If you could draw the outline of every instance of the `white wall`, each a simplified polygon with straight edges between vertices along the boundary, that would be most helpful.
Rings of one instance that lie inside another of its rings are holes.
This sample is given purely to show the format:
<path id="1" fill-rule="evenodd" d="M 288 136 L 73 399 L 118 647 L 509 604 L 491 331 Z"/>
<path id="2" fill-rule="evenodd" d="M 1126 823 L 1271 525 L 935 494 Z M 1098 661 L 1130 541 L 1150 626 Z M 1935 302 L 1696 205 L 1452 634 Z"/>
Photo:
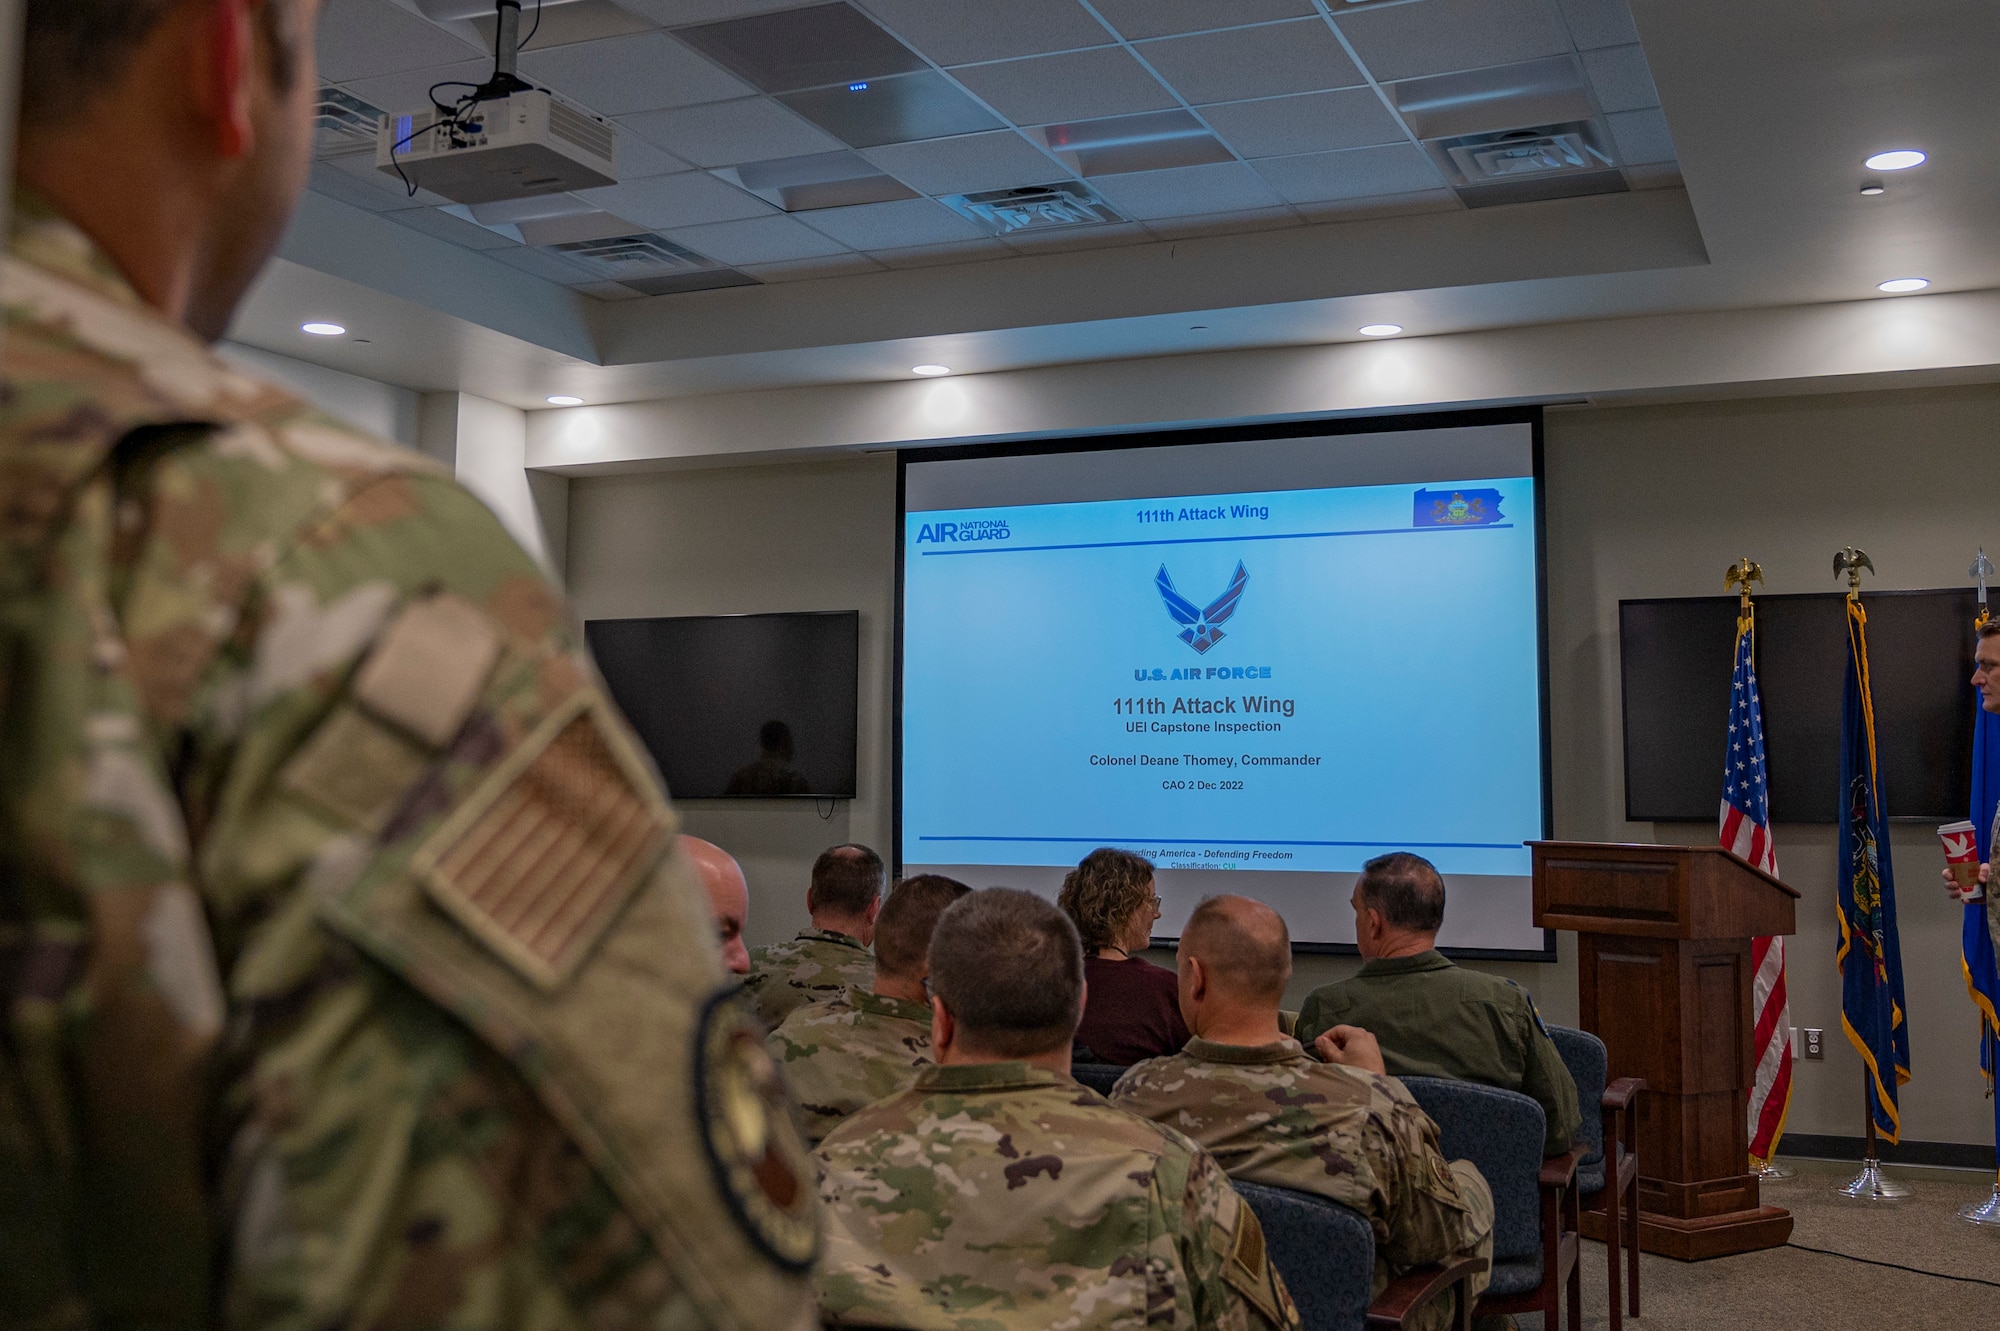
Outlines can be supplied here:
<path id="1" fill-rule="evenodd" d="M 413 445 L 453 469 L 458 480 L 490 507 L 501 523 L 560 586 L 564 578 L 568 533 L 568 481 L 561 476 L 525 470 L 526 412 L 464 392 L 422 394 Z"/>
<path id="2" fill-rule="evenodd" d="M 257 375 L 291 390 L 332 416 L 369 434 L 410 446 L 417 445 L 419 393 L 234 342 L 223 342 L 216 348 L 221 355 Z"/>
<path id="3" fill-rule="evenodd" d="M 1556 835 L 1571 838 L 1706 842 L 1711 826 L 1624 823 L 1616 619 L 1619 598 L 1718 594 L 1723 568 L 1743 553 L 1763 562 L 1770 592 L 1832 590 L 1831 551 L 1855 543 L 1871 552 L 1885 589 L 1960 585 L 1975 544 L 2000 545 L 1984 473 L 2000 435 L 2000 387 L 1978 386 L 1682 405 L 1551 411 L 1547 433 L 1551 666 Z M 751 940 L 772 941 L 802 925 L 806 869 L 820 848 L 852 837 L 888 849 L 895 466 L 890 457 L 583 478 L 571 485 L 570 593 L 585 617 L 858 608 L 863 614 L 861 797 L 823 824 L 810 809 L 737 807 L 721 802 L 686 806 L 689 827 L 740 854 L 752 883 Z M 1957 973 L 1957 916 L 1931 888 L 1939 859 L 1927 828 L 1894 828 L 1916 1081 L 1905 1090 L 1905 1133 L 1914 1140 L 1989 1142 L 1992 1122 L 1976 1067 L 1974 1020 Z M 1830 1031 L 1827 1061 L 1800 1064 L 1791 1132 L 1859 1134 L 1859 1062 L 1840 1040 L 1833 956 L 1833 828 L 1781 826 L 1777 832 L 1781 868 L 1803 893 L 1790 977 L 1796 1023 Z M 1576 1019 L 1574 943 L 1564 935 L 1557 965 L 1485 965 L 1530 987 L 1552 1020 Z M 1352 959 L 1300 957 L 1292 995 L 1354 970 Z"/>

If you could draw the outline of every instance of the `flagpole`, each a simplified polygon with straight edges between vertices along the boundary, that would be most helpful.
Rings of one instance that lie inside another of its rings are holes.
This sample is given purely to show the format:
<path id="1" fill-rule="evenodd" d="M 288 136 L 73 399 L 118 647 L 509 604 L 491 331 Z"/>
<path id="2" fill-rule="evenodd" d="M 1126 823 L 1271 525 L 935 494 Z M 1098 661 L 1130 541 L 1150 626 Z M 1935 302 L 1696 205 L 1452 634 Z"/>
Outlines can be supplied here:
<path id="1" fill-rule="evenodd" d="M 1895 1202 L 1911 1196 L 1909 1188 L 1884 1176 L 1878 1152 L 1874 1075 L 1865 1064 L 1862 1070 L 1865 1145 L 1861 1171 L 1838 1190 L 1842 1195 L 1862 1201 Z M 1834 556 L 1835 576 L 1845 573 L 1848 583 L 1847 599 L 1851 606 L 1859 603 L 1862 569 L 1873 572 L 1872 563 L 1865 552 L 1848 546 Z M 1870 797 L 1875 799 L 1873 778 L 1874 749 L 1872 733 L 1868 742 L 1868 764 L 1871 772 Z M 1869 701 L 1864 676 L 1863 683 L 1864 708 Z M 1895 1077 L 1892 1068 L 1887 1075 Z"/>

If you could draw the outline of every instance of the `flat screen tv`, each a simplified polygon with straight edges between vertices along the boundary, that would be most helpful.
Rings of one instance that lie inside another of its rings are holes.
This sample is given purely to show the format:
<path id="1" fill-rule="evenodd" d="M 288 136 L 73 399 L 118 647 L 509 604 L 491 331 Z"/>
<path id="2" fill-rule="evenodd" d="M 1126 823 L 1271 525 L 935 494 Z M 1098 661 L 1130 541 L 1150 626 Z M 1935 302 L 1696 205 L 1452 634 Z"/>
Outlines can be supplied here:
<path id="1" fill-rule="evenodd" d="M 586 623 L 586 639 L 614 700 L 651 752 L 674 799 L 854 798 L 857 778 L 858 611 L 598 620 Z"/>

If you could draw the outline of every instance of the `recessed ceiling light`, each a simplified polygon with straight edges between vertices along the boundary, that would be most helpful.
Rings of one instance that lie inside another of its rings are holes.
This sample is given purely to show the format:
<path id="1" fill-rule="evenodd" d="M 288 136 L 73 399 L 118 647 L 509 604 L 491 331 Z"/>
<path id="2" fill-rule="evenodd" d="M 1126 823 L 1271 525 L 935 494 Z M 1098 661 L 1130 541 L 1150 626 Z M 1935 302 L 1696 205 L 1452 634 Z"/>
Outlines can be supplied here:
<path id="1" fill-rule="evenodd" d="M 1888 280 L 1878 284 L 1878 290 L 1888 293 L 1899 294 L 1917 291 L 1927 288 L 1930 284 L 1928 279 L 1913 277 Z"/>
<path id="2" fill-rule="evenodd" d="M 947 375 L 951 373 L 950 367 L 937 364 L 920 364 L 912 367 L 911 373 L 921 376 L 932 377 Z"/>
<path id="3" fill-rule="evenodd" d="M 344 335 L 348 330 L 342 325 L 330 322 L 308 322 L 300 326 L 303 332 L 313 335 L 330 337 Z"/>
<path id="4" fill-rule="evenodd" d="M 1927 160 L 1927 155 L 1919 150 L 1906 149 L 1880 152 L 1865 159 L 1864 164 L 1870 170 L 1895 171 L 1907 169 L 1920 165 Z"/>
<path id="5" fill-rule="evenodd" d="M 583 398 L 569 395 L 550 395 L 546 400 L 549 404 L 564 407 L 569 407 L 583 405 Z"/>
<path id="6" fill-rule="evenodd" d="M 1859 191 L 1861 195 L 1871 197 L 1883 195 L 1887 190 L 1881 181 L 1872 179 L 1863 182 Z"/>
<path id="7" fill-rule="evenodd" d="M 1390 323 L 1375 323 L 1362 326 L 1357 330 L 1361 335 L 1372 337 L 1385 337 L 1400 334 L 1403 330 L 1401 325 Z"/>

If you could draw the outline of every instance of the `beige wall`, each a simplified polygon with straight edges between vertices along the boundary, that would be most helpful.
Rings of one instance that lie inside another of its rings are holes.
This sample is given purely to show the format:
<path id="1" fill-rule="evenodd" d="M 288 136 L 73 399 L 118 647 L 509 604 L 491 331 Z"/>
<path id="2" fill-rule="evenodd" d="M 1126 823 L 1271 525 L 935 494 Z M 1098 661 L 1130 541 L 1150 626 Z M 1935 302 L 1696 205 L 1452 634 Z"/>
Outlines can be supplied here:
<path id="1" fill-rule="evenodd" d="M 1551 666 L 1556 832 L 1564 838 L 1706 841 L 1710 827 L 1624 822 L 1615 605 L 1623 597 L 1719 594 L 1723 568 L 1743 553 L 1763 563 L 1769 592 L 1832 591 L 1831 551 L 1848 543 L 1870 551 L 1885 589 L 1961 585 L 1974 544 L 2000 545 L 1981 475 L 2000 438 L 2000 387 L 1978 386 L 1647 407 L 1551 411 L 1547 433 Z M 812 808 L 685 805 L 688 827 L 738 852 L 752 881 L 751 941 L 781 938 L 802 924 L 805 874 L 818 849 L 852 837 L 888 850 L 895 467 L 888 457 L 581 479 L 571 483 L 568 564 L 571 593 L 584 617 L 859 608 L 863 632 L 860 797 L 823 822 Z M 1901 826 L 1894 833 L 1916 1081 L 1905 1092 L 1905 1135 L 1922 1140 L 1989 1142 L 1992 1122 L 1975 1059 L 1976 1028 L 1957 970 L 1957 913 L 1933 890 L 1939 858 L 1927 828 Z M 1838 1038 L 1838 990 L 1833 968 L 1833 828 L 1782 826 L 1776 835 L 1783 876 L 1804 893 L 1790 974 L 1794 1023 L 1830 1031 L 1827 1061 L 1800 1064 L 1791 1131 L 1848 1135 L 1860 1132 L 1859 1062 Z M 1490 965 L 1533 990 L 1551 1020 L 1575 1020 L 1574 946 L 1565 937 L 1557 965 Z M 1352 972 L 1353 960 L 1301 956 L 1292 993 Z"/>

